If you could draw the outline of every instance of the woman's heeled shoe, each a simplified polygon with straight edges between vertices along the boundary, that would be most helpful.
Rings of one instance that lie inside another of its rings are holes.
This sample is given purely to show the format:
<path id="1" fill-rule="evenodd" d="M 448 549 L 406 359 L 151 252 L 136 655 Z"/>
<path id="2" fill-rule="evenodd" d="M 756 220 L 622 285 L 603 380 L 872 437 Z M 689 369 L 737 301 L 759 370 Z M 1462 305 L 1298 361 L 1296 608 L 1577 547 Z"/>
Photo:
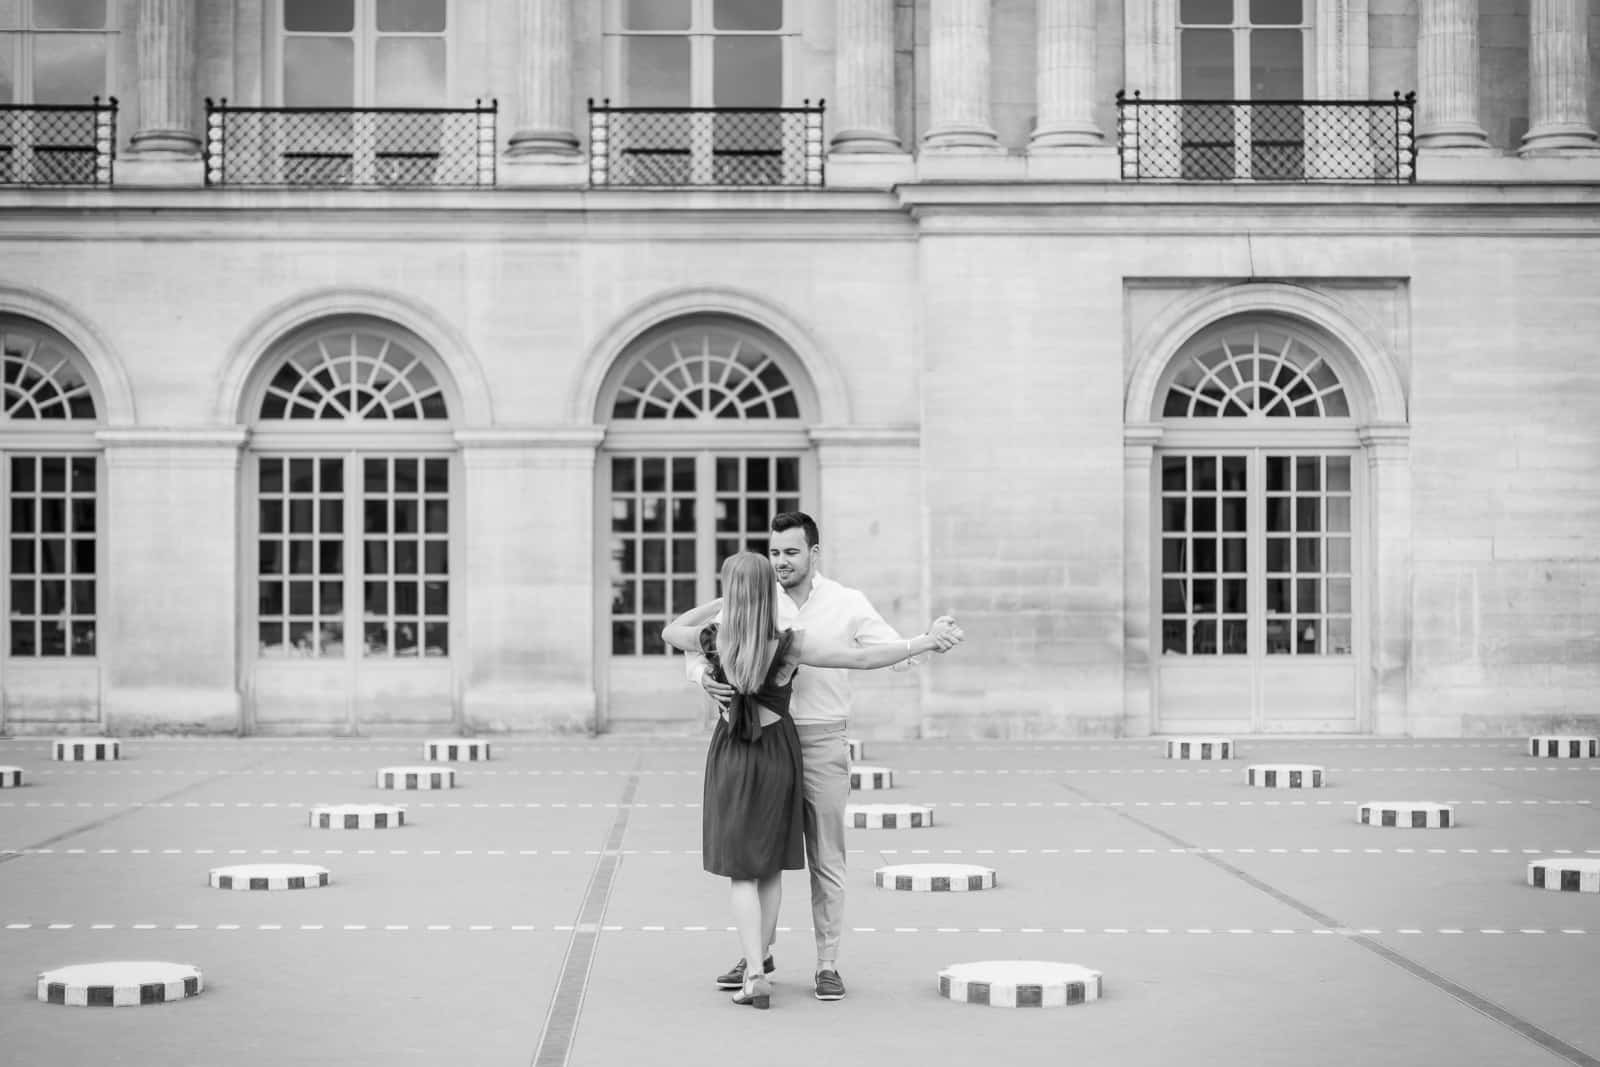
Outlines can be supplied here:
<path id="1" fill-rule="evenodd" d="M 748 978 L 739 991 L 732 996 L 732 1002 L 739 1005 L 748 1005 L 764 1011 L 770 1008 L 771 985 L 764 975 L 757 975 Z"/>

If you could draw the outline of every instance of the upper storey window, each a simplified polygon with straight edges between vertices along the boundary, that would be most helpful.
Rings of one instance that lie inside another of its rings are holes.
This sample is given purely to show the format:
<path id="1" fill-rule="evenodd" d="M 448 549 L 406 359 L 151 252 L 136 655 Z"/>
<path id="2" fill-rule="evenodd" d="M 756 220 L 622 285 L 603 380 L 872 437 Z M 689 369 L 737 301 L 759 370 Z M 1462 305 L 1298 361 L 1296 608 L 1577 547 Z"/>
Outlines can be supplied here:
<path id="1" fill-rule="evenodd" d="M 1179 38 L 1181 93 L 1184 100 L 1302 100 L 1310 96 L 1311 72 L 1311 0 L 1179 0 Z"/>
<path id="2" fill-rule="evenodd" d="M 284 107 L 393 107 L 426 108 L 446 106 L 448 91 L 450 13 L 448 0 L 281 0 L 279 15 L 281 102 Z"/>
<path id="3" fill-rule="evenodd" d="M 0 0 L 0 104 L 88 104 L 94 96 L 111 96 L 111 42 L 115 32 L 115 14 L 108 0 Z"/>
<path id="4" fill-rule="evenodd" d="M 776 108 L 784 106 L 786 62 L 785 0 L 620 0 L 620 89 L 629 107 L 733 107 Z"/>

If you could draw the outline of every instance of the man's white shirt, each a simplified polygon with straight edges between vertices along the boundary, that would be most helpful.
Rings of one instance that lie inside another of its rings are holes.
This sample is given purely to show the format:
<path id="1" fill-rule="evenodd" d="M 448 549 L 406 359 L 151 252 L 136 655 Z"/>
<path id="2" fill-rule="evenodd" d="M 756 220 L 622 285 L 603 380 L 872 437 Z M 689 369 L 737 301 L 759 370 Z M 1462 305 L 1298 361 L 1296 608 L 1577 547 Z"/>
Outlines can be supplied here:
<path id="1" fill-rule="evenodd" d="M 901 642 L 906 640 L 876 612 L 864 593 L 814 573 L 811 592 L 804 605 L 797 605 L 780 585 L 777 597 L 778 628 L 799 629 L 825 643 L 859 646 Z M 796 672 L 790 711 L 796 725 L 840 723 L 848 720 L 851 698 L 850 669 L 806 666 Z M 687 654 L 686 675 L 698 686 L 709 664 L 698 652 Z M 895 666 L 901 669 L 918 661 L 913 658 Z"/>

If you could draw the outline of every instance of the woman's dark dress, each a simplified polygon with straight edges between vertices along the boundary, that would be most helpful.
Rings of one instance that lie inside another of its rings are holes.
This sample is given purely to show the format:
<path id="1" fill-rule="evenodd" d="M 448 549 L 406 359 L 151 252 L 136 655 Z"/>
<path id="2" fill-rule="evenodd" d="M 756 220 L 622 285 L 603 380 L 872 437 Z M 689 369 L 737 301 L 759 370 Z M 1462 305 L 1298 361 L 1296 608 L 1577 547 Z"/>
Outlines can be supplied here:
<path id="1" fill-rule="evenodd" d="M 759 692 L 735 695 L 724 718 L 719 716 L 707 752 L 703 800 L 703 867 L 708 873 L 740 880 L 768 877 L 785 869 L 804 870 L 802 771 L 800 741 L 789 710 L 794 664 L 791 658 L 793 632 L 786 629 L 780 636 L 773 659 Z M 699 642 L 718 681 L 727 682 L 716 652 L 716 623 L 702 628 Z M 778 721 L 760 726 L 757 704 L 779 715 Z"/>

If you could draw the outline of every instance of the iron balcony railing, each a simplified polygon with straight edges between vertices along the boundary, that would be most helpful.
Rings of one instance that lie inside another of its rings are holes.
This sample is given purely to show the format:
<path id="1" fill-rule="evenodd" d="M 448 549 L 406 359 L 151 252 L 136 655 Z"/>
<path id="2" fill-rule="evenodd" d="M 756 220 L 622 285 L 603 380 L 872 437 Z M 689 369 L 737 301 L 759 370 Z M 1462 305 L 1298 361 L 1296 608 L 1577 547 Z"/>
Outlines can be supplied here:
<path id="1" fill-rule="evenodd" d="M 590 99 L 589 170 L 591 186 L 619 186 L 822 187 L 826 178 L 823 130 L 824 101 L 793 108 L 703 107 L 674 108 L 613 107 Z"/>
<path id="2" fill-rule="evenodd" d="M 53 186 L 108 186 L 112 185 L 116 142 L 117 99 L 95 97 L 89 105 L 0 105 L 0 185 Z"/>
<path id="3" fill-rule="evenodd" d="M 496 184 L 497 101 L 462 109 L 233 107 L 206 99 L 205 173 L 208 186 L 374 187 L 482 187 Z"/>
<path id="4" fill-rule="evenodd" d="M 1122 176 L 1125 180 L 1219 182 L 1225 181 L 1410 183 L 1415 181 L 1414 92 L 1388 101 L 1287 101 L 1145 100 L 1118 92 L 1118 140 Z"/>

